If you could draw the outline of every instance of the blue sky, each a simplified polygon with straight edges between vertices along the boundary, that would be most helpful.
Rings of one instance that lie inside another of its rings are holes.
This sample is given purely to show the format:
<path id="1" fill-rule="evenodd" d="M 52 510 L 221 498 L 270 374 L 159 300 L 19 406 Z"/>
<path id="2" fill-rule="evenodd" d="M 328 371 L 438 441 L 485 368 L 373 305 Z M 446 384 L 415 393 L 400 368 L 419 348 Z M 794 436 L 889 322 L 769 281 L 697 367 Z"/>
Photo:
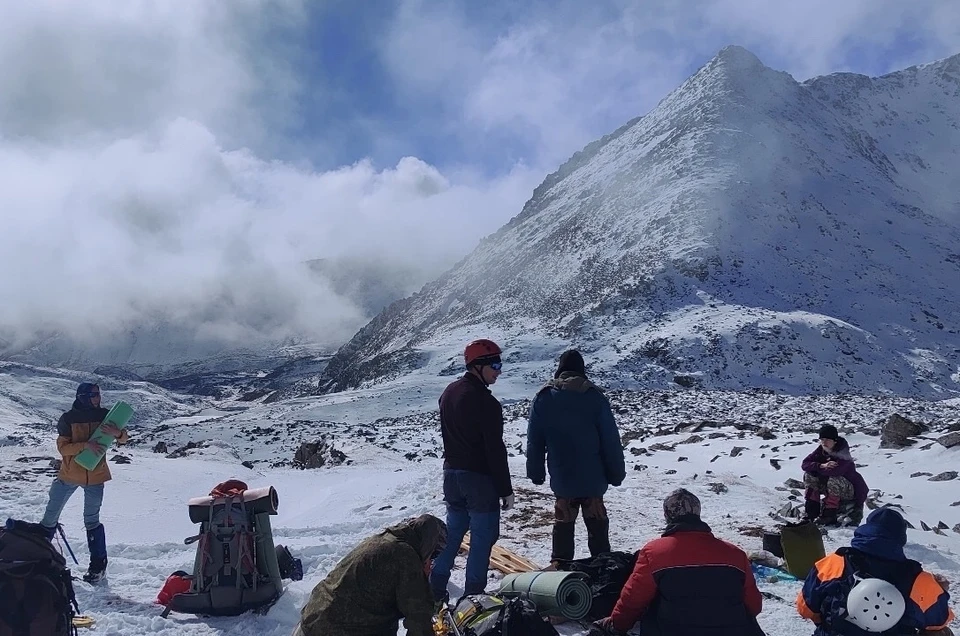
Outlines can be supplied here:
<path id="1" fill-rule="evenodd" d="M 410 154 L 436 166 L 468 164 L 491 176 L 508 171 L 518 162 L 549 169 L 580 147 L 649 109 L 726 44 L 741 44 L 757 54 L 768 66 L 787 71 L 799 79 L 834 71 L 851 71 L 875 75 L 960 52 L 960 2 L 813 1 L 772 12 L 762 0 L 627 2 L 600 0 L 592 3 L 494 0 L 483 2 L 370 0 L 366 2 L 336 1 L 310 4 L 303 17 L 296 68 L 304 87 L 300 125 L 291 131 L 302 140 L 317 139 L 316 147 L 298 149 L 323 169 L 369 157 L 377 166 L 393 166 L 400 157 Z M 554 81 L 568 81 L 566 90 L 557 90 Z"/>
<path id="2" fill-rule="evenodd" d="M 0 235 L 0 268 L 19 275 L 0 278 L 0 297 L 17 301 L 0 305 L 0 340 L 12 325 L 14 335 L 54 329 L 97 331 L 163 316 L 241 340 L 262 336 L 265 307 L 274 308 L 275 328 L 339 343 L 370 317 L 305 275 L 302 262 L 315 258 L 368 260 L 408 281 L 407 294 L 438 275 L 517 214 L 544 178 L 583 146 L 649 110 L 728 43 L 746 47 L 768 65 L 801 79 L 838 70 L 877 74 L 960 53 L 959 0 L 609 0 L 148 0 L 67 2 L 0 0 L 0 204 L 6 227 Z M 78 235 L 110 243 L 112 250 L 76 249 Z"/>

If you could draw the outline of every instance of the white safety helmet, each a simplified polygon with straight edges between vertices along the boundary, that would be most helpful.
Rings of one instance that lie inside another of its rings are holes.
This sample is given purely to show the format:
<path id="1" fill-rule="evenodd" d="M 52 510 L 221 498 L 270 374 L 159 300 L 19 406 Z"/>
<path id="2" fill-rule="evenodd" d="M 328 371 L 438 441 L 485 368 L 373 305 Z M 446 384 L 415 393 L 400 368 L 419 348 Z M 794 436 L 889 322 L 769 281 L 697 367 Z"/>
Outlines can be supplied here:
<path id="1" fill-rule="evenodd" d="M 847 609 L 848 615 L 846 619 L 867 632 L 878 633 L 886 631 L 894 627 L 901 619 L 905 611 L 905 602 L 901 593 L 895 586 L 884 580 L 876 578 L 867 578 L 859 581 L 851 590 L 847 599 Z"/>

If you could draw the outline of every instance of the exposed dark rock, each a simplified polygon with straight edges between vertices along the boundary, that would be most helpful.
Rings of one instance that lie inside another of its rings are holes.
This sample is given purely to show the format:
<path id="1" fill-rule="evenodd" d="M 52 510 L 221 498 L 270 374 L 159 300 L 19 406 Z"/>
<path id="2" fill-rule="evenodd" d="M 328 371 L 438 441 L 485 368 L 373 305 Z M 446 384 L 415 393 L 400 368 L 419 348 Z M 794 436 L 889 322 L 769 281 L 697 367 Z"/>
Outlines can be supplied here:
<path id="1" fill-rule="evenodd" d="M 903 448 L 914 444 L 916 440 L 910 438 L 914 436 L 919 435 L 923 432 L 923 428 L 918 424 L 896 413 L 888 417 L 881 427 L 881 441 L 880 448 Z"/>
<path id="2" fill-rule="evenodd" d="M 191 441 L 182 447 L 165 456 L 172 459 L 187 456 L 188 451 L 199 448 L 203 448 L 207 445 L 203 442 L 197 442 Z"/>
<path id="3" fill-rule="evenodd" d="M 166 443 L 160 440 L 153 448 L 153 453 L 158 453 L 165 454 L 169 452 Z"/>
<path id="4" fill-rule="evenodd" d="M 960 432 L 952 432 L 938 438 L 936 441 L 942 445 L 947 448 L 951 448 L 955 446 L 960 445 Z"/>
<path id="5" fill-rule="evenodd" d="M 744 450 L 748 449 L 745 447 L 734 446 L 731 450 L 730 453 L 730 457 L 736 457 L 740 455 Z"/>
<path id="6" fill-rule="evenodd" d="M 336 466 L 346 462 L 347 456 L 343 452 L 335 448 L 331 442 L 324 438 L 316 442 L 303 442 L 295 453 L 292 465 L 297 468 L 304 469 L 318 468 L 324 466 Z"/>
<path id="7" fill-rule="evenodd" d="M 948 481 L 956 479 L 958 475 L 958 471 L 945 471 L 929 478 L 929 481 Z"/>

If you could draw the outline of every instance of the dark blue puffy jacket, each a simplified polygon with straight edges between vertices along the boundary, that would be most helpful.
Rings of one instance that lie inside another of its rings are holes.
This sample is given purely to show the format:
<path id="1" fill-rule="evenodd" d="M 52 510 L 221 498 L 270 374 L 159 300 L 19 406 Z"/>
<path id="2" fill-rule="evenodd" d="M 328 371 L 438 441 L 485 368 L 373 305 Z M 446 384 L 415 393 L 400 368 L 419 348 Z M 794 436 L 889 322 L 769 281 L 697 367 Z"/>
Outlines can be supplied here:
<path id="1" fill-rule="evenodd" d="M 551 488 L 557 497 L 568 498 L 601 497 L 610 485 L 619 486 L 625 477 L 624 457 L 619 433 L 608 400 L 594 384 L 582 376 L 563 373 L 559 378 L 552 380 L 537 395 L 531 408 L 527 442 L 527 477 L 537 483 L 545 481 L 545 456 L 549 468 Z"/>
<path id="2" fill-rule="evenodd" d="M 799 614 L 817 624 L 814 636 L 870 636 L 870 632 L 865 631 L 844 619 L 848 594 L 856 582 L 854 574 L 879 578 L 889 582 L 898 588 L 905 601 L 905 613 L 895 628 L 885 634 L 914 634 L 943 628 L 955 618 L 949 607 L 949 595 L 929 573 L 917 562 L 906 558 L 903 550 L 907 537 L 905 520 L 894 509 L 880 508 L 870 514 L 865 524 L 857 528 L 850 548 L 842 548 L 818 561 L 811 570 L 797 599 L 797 606 Z"/>

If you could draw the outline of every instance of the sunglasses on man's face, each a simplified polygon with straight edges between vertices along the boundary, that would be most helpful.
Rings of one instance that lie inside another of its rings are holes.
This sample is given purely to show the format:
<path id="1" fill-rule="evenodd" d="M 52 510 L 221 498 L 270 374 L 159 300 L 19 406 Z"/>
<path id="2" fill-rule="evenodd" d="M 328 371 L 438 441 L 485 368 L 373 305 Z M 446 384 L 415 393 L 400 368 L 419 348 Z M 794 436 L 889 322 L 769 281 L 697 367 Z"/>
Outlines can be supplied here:
<path id="1" fill-rule="evenodd" d="M 100 393 L 98 392 L 94 392 L 96 393 L 87 393 L 86 396 L 90 398 L 99 397 L 100 397 Z"/>
<path id="2" fill-rule="evenodd" d="M 490 363 L 488 366 L 495 371 L 499 371 L 498 372 L 502 370 L 502 362 L 493 362 L 495 363 Z"/>

